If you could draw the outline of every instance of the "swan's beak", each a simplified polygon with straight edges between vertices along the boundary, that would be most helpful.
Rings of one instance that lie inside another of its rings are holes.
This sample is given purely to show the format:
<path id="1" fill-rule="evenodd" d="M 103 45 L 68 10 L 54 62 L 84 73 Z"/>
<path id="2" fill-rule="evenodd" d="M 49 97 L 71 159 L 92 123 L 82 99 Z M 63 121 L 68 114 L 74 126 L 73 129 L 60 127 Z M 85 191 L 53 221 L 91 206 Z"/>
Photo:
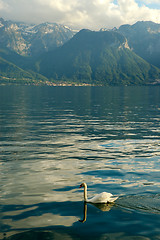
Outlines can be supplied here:
<path id="1" fill-rule="evenodd" d="M 81 185 L 78 187 L 81 188 L 83 186 Z"/>

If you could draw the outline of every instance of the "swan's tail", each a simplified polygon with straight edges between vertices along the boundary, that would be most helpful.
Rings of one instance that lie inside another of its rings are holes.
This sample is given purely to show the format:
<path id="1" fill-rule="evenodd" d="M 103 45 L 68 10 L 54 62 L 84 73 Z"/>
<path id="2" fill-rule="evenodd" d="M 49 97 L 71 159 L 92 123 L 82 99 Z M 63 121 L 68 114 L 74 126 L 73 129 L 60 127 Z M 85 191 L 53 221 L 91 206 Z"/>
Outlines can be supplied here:
<path id="1" fill-rule="evenodd" d="M 109 202 L 113 202 L 118 199 L 118 197 L 114 197 L 114 196 L 110 198 Z"/>

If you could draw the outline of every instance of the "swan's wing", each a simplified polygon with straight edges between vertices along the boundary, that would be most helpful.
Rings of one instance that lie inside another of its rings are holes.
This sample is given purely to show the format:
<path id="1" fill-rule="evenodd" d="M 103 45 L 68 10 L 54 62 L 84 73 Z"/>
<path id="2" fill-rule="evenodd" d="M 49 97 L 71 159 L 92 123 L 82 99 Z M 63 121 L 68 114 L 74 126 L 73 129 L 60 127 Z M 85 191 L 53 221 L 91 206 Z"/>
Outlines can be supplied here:
<path id="1" fill-rule="evenodd" d="M 112 202 L 113 202 L 117 199 L 119 198 L 117 196 L 113 196 L 111 193 L 103 192 L 102 195 L 103 193 L 103 198 L 107 200 L 107 202 L 111 203 Z"/>
<path id="2" fill-rule="evenodd" d="M 115 198 L 112 198 L 113 196 L 111 193 L 103 192 L 99 194 L 98 194 L 92 198 L 88 200 L 88 202 L 97 203 L 102 203 L 113 202 L 114 200 L 113 199 Z"/>

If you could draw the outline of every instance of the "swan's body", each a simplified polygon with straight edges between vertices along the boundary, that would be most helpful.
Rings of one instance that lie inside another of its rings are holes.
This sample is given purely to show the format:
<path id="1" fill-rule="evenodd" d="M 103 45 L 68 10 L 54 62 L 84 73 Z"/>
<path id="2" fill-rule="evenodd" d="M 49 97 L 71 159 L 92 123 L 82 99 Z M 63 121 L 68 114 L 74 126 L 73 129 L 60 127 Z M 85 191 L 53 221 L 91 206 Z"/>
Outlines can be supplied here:
<path id="1" fill-rule="evenodd" d="M 90 203 L 108 203 L 113 202 L 119 197 L 114 197 L 111 193 L 103 192 L 99 194 L 98 194 L 92 198 L 90 199 L 87 198 L 87 184 L 85 183 L 83 183 L 79 186 L 81 187 L 79 188 L 84 187 L 84 201 Z"/>

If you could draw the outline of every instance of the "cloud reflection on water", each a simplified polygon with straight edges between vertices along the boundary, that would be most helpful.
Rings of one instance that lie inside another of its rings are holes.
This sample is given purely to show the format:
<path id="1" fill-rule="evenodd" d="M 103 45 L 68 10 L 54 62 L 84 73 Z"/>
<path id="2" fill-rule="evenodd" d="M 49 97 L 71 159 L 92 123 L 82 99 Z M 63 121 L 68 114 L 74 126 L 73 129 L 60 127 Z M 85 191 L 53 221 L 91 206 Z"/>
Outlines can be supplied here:
<path id="1" fill-rule="evenodd" d="M 69 201 L 81 200 L 79 193 L 74 194 L 74 190 L 78 186 L 80 182 L 85 181 L 91 184 L 106 184 L 112 186 L 112 184 L 120 185 L 121 188 L 127 188 L 135 186 L 140 186 L 144 183 L 151 182 L 152 177 L 154 179 L 153 184 L 158 187 L 159 182 L 155 175 L 158 174 L 159 156 L 157 156 L 159 152 L 159 141 L 141 140 L 134 141 L 130 140 L 121 141 L 117 140 L 106 142 L 108 143 L 94 144 L 80 143 L 80 145 L 76 145 L 67 146 L 68 137 L 65 144 L 65 137 L 63 140 L 64 147 L 62 147 L 56 152 L 45 146 L 43 151 L 43 142 L 40 149 L 41 153 L 34 156 L 38 158 L 38 160 L 34 159 L 34 161 L 28 160 L 22 161 L 2 162 L 1 167 L 3 185 L 1 199 L 9 202 L 11 201 L 16 203 L 18 202 L 27 204 L 31 202 L 52 201 Z M 54 190 L 70 186 L 72 182 L 74 184 L 73 189 L 65 193 L 61 191 L 54 193 Z M 121 177 L 117 177 L 113 169 L 117 169 L 117 172 L 121 172 Z M 104 176 L 102 173 L 102 168 L 105 172 Z M 91 174 L 94 170 L 95 174 Z M 83 173 L 88 172 L 88 175 Z"/>

